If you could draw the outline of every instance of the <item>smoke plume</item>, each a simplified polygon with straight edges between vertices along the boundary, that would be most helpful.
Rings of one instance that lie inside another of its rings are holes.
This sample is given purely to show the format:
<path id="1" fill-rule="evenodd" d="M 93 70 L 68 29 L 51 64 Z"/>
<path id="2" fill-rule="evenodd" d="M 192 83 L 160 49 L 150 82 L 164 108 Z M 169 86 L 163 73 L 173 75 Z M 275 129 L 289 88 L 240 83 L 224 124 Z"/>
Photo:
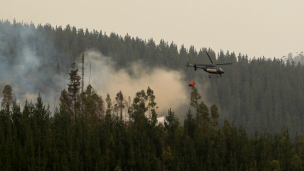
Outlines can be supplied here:
<path id="1" fill-rule="evenodd" d="M 142 62 L 138 62 L 130 64 L 129 67 L 117 70 L 115 66 L 115 62 L 109 58 L 104 56 L 100 53 L 96 51 L 87 51 L 85 54 L 85 84 L 89 84 L 89 80 L 93 88 L 104 98 L 108 92 L 113 100 L 116 95 L 121 90 L 125 98 L 131 97 L 132 100 L 137 91 L 145 90 L 146 91 L 149 86 L 153 90 L 156 97 L 155 101 L 156 101 L 158 107 L 159 107 L 157 111 L 160 116 L 166 114 L 169 108 L 177 109 L 184 105 L 189 99 L 187 91 L 189 88 L 187 83 L 183 81 L 184 74 L 181 72 L 179 72 L 162 68 L 150 68 L 145 65 L 144 66 Z M 91 77 L 90 74 L 90 63 L 91 65 Z"/>
<path id="2" fill-rule="evenodd" d="M 40 45 L 31 44 L 31 39 L 35 38 L 40 39 L 31 28 L 15 28 L 15 30 L 3 30 L 5 34 L 0 34 L 0 88 L 2 91 L 5 85 L 11 85 L 15 96 L 22 107 L 26 99 L 35 102 L 40 91 L 40 93 L 44 102 L 53 106 L 55 97 L 59 98 L 60 92 L 63 88 L 64 77 L 58 73 L 53 66 L 54 61 L 52 61 L 53 55 L 45 53 L 43 57 L 38 55 L 35 47 Z M 43 44 L 48 47 L 45 49 L 55 49 L 51 44 Z M 11 28 L 3 28 L 7 29 Z"/>
<path id="3" fill-rule="evenodd" d="M 29 27 L 27 28 L 22 27 L 13 31 L 8 29 L 3 31 L 6 34 L 0 34 L 0 90 L 2 91 L 5 85 L 12 85 L 13 92 L 22 108 L 26 99 L 35 103 L 39 92 L 45 105 L 49 105 L 52 112 L 59 103 L 60 92 L 64 89 L 66 89 L 69 82 L 68 77 L 68 69 L 66 66 L 72 62 L 70 57 L 60 50 L 55 48 L 54 41 L 51 40 L 46 43 L 31 44 L 32 38 L 42 42 L 46 42 L 35 32 L 35 29 Z M 175 111 L 175 113 L 182 121 L 185 117 L 186 113 L 189 108 L 189 102 L 191 89 L 188 85 L 190 80 L 185 79 L 184 71 L 176 71 L 158 67 L 150 67 L 143 62 L 139 61 L 130 64 L 124 68 L 119 68 L 111 57 L 105 57 L 99 51 L 90 50 L 85 52 L 85 71 L 84 90 L 90 82 L 94 89 L 104 100 L 108 92 L 113 101 L 117 93 L 121 90 L 126 100 L 131 96 L 131 103 L 137 91 L 145 90 L 149 87 L 153 90 L 156 97 L 155 101 L 158 107 L 157 112 L 159 116 L 165 116 L 170 108 Z M 202 100 L 206 101 L 206 97 L 203 90 L 207 89 L 208 85 L 198 76 L 197 87 L 202 93 Z M 81 75 L 81 54 L 79 54 L 76 61 Z M 43 46 L 44 52 L 36 52 L 37 46 Z M 17 37 L 16 40 L 11 40 L 10 37 Z M 0 95 L 0 100 L 2 100 L 2 95 Z"/>

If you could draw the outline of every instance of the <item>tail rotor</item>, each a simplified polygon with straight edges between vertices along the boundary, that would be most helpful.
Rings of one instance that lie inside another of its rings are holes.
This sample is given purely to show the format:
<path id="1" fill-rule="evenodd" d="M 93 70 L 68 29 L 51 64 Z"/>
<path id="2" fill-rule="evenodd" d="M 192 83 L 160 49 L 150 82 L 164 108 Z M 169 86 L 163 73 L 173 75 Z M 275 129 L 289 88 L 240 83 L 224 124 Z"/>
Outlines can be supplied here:
<path id="1" fill-rule="evenodd" d="M 188 60 L 187 63 L 186 67 L 194 67 L 194 71 L 198 70 L 197 69 L 197 66 L 194 62 L 193 66 L 192 64 L 189 64 Z"/>
<path id="2" fill-rule="evenodd" d="M 188 61 L 187 60 L 187 64 L 186 67 L 190 67 L 190 65 Z"/>

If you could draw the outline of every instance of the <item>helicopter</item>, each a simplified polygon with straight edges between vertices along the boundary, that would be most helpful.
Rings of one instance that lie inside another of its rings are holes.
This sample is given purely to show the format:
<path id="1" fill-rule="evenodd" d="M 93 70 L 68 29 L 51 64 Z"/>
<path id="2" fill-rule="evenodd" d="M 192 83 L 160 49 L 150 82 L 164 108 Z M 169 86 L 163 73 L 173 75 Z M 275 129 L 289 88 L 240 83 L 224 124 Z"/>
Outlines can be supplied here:
<path id="1" fill-rule="evenodd" d="M 198 69 L 202 69 L 206 72 L 209 73 L 209 78 L 218 78 L 220 76 L 221 78 L 223 73 L 224 75 L 224 71 L 220 68 L 215 66 L 220 65 L 232 65 L 232 63 L 227 63 L 217 64 L 213 63 L 213 60 L 212 62 L 211 58 L 207 52 L 206 53 L 208 56 L 212 64 L 196 64 L 194 63 L 193 65 L 188 62 L 187 63 L 186 67 L 193 67 L 195 72 Z"/>

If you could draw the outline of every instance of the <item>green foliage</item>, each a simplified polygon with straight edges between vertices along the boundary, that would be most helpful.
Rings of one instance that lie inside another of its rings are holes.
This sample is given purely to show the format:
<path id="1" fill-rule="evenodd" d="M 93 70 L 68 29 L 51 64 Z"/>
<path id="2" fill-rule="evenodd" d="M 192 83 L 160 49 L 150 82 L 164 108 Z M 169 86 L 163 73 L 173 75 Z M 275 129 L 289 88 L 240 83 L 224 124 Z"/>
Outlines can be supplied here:
<path id="1" fill-rule="evenodd" d="M 120 118 L 121 120 L 123 119 L 122 116 L 123 109 L 125 108 L 126 102 L 123 95 L 121 91 L 119 91 L 116 95 L 115 101 L 116 99 L 116 104 L 114 106 L 115 111 L 120 114 Z"/>
<path id="2" fill-rule="evenodd" d="M 191 80 L 196 78 L 192 70 L 184 70 L 186 61 L 192 62 L 209 63 L 208 58 L 204 52 L 206 49 L 215 63 L 232 62 L 233 66 L 223 68 L 226 74 L 220 79 L 207 80 L 210 84 L 204 92 L 209 102 L 214 103 L 209 110 L 208 106 L 203 101 L 196 87 L 192 87 L 190 106 L 182 126 L 175 115 L 178 111 L 169 110 L 164 125 L 157 122 L 157 109 L 154 92 L 151 88 L 137 92 L 128 111 L 131 119 L 126 122 L 114 115 L 115 109 L 109 94 L 104 101 L 90 86 L 83 94 L 78 94 L 80 77 L 74 69 L 69 73 L 72 79 L 70 91 L 62 90 L 60 100 L 60 107 L 51 114 L 48 107 L 44 106 L 41 96 L 39 94 L 36 103 L 26 101 L 23 109 L 17 104 L 13 102 L 12 90 L 6 86 L 0 112 L 0 170 L 186 170 L 303 170 L 304 146 L 303 137 L 304 127 L 303 122 L 304 102 L 304 71 L 303 66 L 292 63 L 285 64 L 282 60 L 259 58 L 248 59 L 247 55 L 220 52 L 217 56 L 212 49 L 203 48 L 198 51 L 192 46 L 188 49 L 183 46 L 179 49 L 174 43 L 169 43 L 161 39 L 158 45 L 152 38 L 147 41 L 127 35 L 122 37 L 114 33 L 108 35 L 100 31 L 90 31 L 68 26 L 55 28 L 50 25 L 38 26 L 0 21 L 0 35 L 4 35 L 2 41 L 7 42 L 3 55 L 13 59 L 17 56 L 18 42 L 22 37 L 14 32 L 29 28 L 33 32 L 28 41 L 28 46 L 35 50 L 38 56 L 48 61 L 45 65 L 55 68 L 57 73 L 68 73 L 66 66 L 76 60 L 77 56 L 86 50 L 93 48 L 110 57 L 117 62 L 117 69 L 124 68 L 131 62 L 144 61 L 144 65 L 149 65 L 148 71 L 160 66 L 179 71 L 183 70 L 186 74 L 186 78 Z M 121 113 L 124 105 L 121 91 L 115 98 Z M 76 109 L 70 99 L 75 97 L 78 99 Z M 49 45 L 57 50 L 50 52 Z M 74 110 L 79 117 L 73 118 Z M 293 144 L 291 137 L 297 138 Z M 75 89 L 74 97 L 70 96 Z M 283 127 L 282 132 L 277 131 Z M 57 58 L 48 58 L 53 56 Z"/>
<path id="3" fill-rule="evenodd" d="M 273 160 L 272 162 L 271 160 L 271 166 L 273 171 L 280 171 L 281 169 L 280 168 L 280 164 L 277 160 Z"/>
<path id="4" fill-rule="evenodd" d="M 87 88 L 84 93 L 80 95 L 81 97 L 81 105 L 82 103 L 81 109 L 83 114 L 95 119 L 100 119 L 105 117 L 105 106 L 104 101 L 101 96 L 100 96 L 96 93 L 91 85 L 88 85 Z"/>
<path id="5" fill-rule="evenodd" d="M 190 109 L 182 127 L 173 110 L 169 109 L 164 124 L 157 124 L 157 114 L 154 108 L 149 115 L 148 109 L 154 96 L 152 88 L 137 92 L 130 110 L 133 117 L 130 121 L 126 122 L 116 116 L 109 113 L 100 118 L 96 117 L 96 99 L 103 100 L 92 89 L 92 87 L 88 87 L 82 99 L 84 110 L 80 110 L 75 122 L 71 122 L 74 118 L 69 112 L 66 105 L 62 102 L 59 109 L 56 109 L 52 116 L 47 106 L 46 108 L 39 93 L 36 104 L 26 101 L 22 111 L 18 104 L 14 103 L 12 107 L 2 108 L 0 112 L 0 170 L 195 170 L 199 169 L 208 170 L 302 170 L 303 166 L 302 160 L 303 156 L 303 135 L 299 133 L 294 144 L 290 139 L 288 129 L 284 128 L 278 133 L 274 137 L 266 131 L 259 134 L 258 132 L 252 137 L 248 135 L 245 129 L 239 128 L 225 120 L 223 127 L 215 127 L 215 121 L 219 114 L 216 106 L 212 104 L 211 109 L 212 122 L 208 121 L 209 108 L 202 102 L 198 102 L 197 112 L 194 117 Z M 63 90 L 63 94 L 68 93 Z"/>
<path id="6" fill-rule="evenodd" d="M 54 28 L 50 24 L 44 25 L 25 24 L 16 22 L 12 23 L 8 21 L 0 21 L 0 35 L 6 35 L 1 40 L 7 44 L 3 55 L 9 59 L 14 60 L 18 54 L 19 44 L 23 37 L 18 33 L 23 31 L 32 33 L 27 38 L 27 45 L 36 51 L 37 55 L 46 61 L 40 65 L 51 70 L 56 70 L 55 73 L 71 73 L 66 66 L 71 63 L 78 60 L 79 55 L 88 49 L 94 49 L 111 58 L 117 63 L 116 69 L 128 67 L 130 63 L 142 61 L 144 66 L 149 66 L 144 69 L 148 72 L 152 72 L 155 67 L 163 67 L 169 69 L 185 72 L 185 77 L 187 80 L 200 80 L 206 73 L 199 70 L 194 73 L 192 69 L 185 69 L 186 61 L 198 63 L 210 63 L 209 59 L 204 51 L 207 51 L 215 63 L 232 62 L 232 66 L 222 66 L 225 73 L 221 79 L 209 79 L 204 81 L 210 83 L 203 95 L 208 98 L 208 102 L 215 103 L 222 115 L 218 119 L 219 124 L 223 123 L 225 118 L 239 126 L 244 126 L 251 134 L 257 130 L 262 131 L 266 128 L 273 134 L 279 129 L 286 125 L 290 130 L 291 136 L 295 137 L 297 132 L 304 133 L 303 117 L 304 107 L 302 104 L 304 100 L 304 70 L 303 66 L 292 62 L 285 63 L 278 58 L 268 59 L 261 57 L 250 58 L 246 55 L 221 51 L 217 54 L 210 48 L 200 48 L 198 51 L 193 45 L 188 48 L 181 46 L 179 49 L 173 42 L 169 43 L 164 40 L 160 40 L 160 42 L 155 42 L 152 38 L 148 40 L 143 40 L 137 37 L 135 38 L 129 35 L 121 36 L 115 33 L 106 34 L 105 32 L 85 29 L 78 29 L 69 25 L 64 28 L 60 26 Z M 195 96 L 195 90 L 190 104 L 196 109 L 199 104 L 197 101 L 202 97 Z M 148 106 L 149 110 L 155 107 L 152 95 Z M 46 90 L 52 84 L 44 86 Z M 148 94 L 154 94 L 150 90 Z M 113 107 L 106 110 L 113 110 Z"/>
<path id="7" fill-rule="evenodd" d="M 13 101 L 12 88 L 10 85 L 6 85 L 4 88 L 3 93 L 3 98 L 1 103 L 1 107 L 3 107 L 10 106 L 10 105 L 12 102 Z"/>
<path id="8" fill-rule="evenodd" d="M 164 126 L 165 124 L 165 129 L 168 133 L 170 138 L 173 139 L 174 137 L 175 132 L 176 132 L 179 125 L 179 121 L 177 117 L 174 114 L 174 110 L 173 112 L 170 108 L 168 111 L 168 115 L 165 117 Z"/>
<path id="9" fill-rule="evenodd" d="M 214 127 L 218 126 L 218 121 L 219 115 L 217 106 L 214 104 L 211 106 L 211 114 L 212 120 L 212 124 Z"/>
<path id="10" fill-rule="evenodd" d="M 191 97 L 190 102 L 191 100 L 190 105 L 190 106 L 198 110 L 198 106 L 199 104 L 198 100 L 202 99 L 201 98 L 201 96 L 202 95 L 198 94 L 198 92 L 197 88 L 193 86 L 192 88 Z"/>

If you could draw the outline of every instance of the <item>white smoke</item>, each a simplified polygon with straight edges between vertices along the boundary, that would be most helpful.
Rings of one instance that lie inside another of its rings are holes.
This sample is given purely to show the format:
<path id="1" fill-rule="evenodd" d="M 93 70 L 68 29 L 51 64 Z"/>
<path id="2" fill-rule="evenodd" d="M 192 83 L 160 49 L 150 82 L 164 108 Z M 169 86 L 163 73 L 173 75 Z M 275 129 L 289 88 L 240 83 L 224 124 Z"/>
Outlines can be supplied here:
<path id="1" fill-rule="evenodd" d="M 35 103 L 39 92 L 45 105 L 49 105 L 52 112 L 56 105 L 58 108 L 60 94 L 62 90 L 66 88 L 69 82 L 67 68 L 63 67 L 71 62 L 69 58 L 54 46 L 54 42 L 50 41 L 43 44 L 31 44 L 31 39 L 35 38 L 42 41 L 42 38 L 36 35 L 35 30 L 28 28 L 22 28 L 12 31 L 8 28 L 3 32 L 12 34 L 18 38 L 14 45 L 10 41 L 9 34 L 0 34 L 0 91 L 2 91 L 5 85 L 11 85 L 18 102 L 23 106 L 26 99 Z M 186 81 L 184 71 L 176 71 L 158 67 L 149 67 L 146 63 L 138 61 L 130 64 L 125 68 L 119 68 L 111 57 L 106 57 L 97 51 L 90 50 L 85 53 L 85 89 L 89 81 L 98 94 L 105 98 L 108 92 L 113 102 L 117 93 L 121 90 L 126 100 L 130 95 L 132 103 L 135 93 L 142 90 L 146 91 L 149 86 L 154 92 L 156 102 L 158 107 L 157 112 L 159 116 L 165 116 L 170 108 L 175 111 L 175 113 L 182 121 L 185 117 L 186 113 L 189 108 L 191 90 L 188 86 L 190 80 Z M 197 74 L 196 79 L 197 87 L 202 93 L 202 100 L 206 101 L 205 91 L 209 85 L 201 79 L 201 73 L 195 72 L 192 74 Z M 79 55 L 76 62 L 80 71 L 78 75 L 81 75 L 81 64 L 80 60 L 81 55 Z M 36 51 L 37 46 L 43 46 L 44 51 L 42 53 Z M 55 70 L 56 63 L 60 64 L 60 71 Z M 12 49 L 14 46 L 18 48 Z M 2 99 L 2 93 L 0 99 Z"/>
<path id="2" fill-rule="evenodd" d="M 153 90 L 156 97 L 155 101 L 156 101 L 158 108 L 157 112 L 161 116 L 166 114 L 169 108 L 176 109 L 182 106 L 186 103 L 188 103 L 188 97 L 187 88 L 189 90 L 188 83 L 184 82 L 183 79 L 184 73 L 171 70 L 167 70 L 163 68 L 150 68 L 143 65 L 142 62 L 138 62 L 130 64 L 128 68 L 124 69 L 120 69 L 116 70 L 116 64 L 110 58 L 103 56 L 100 52 L 94 51 L 87 51 L 85 54 L 85 80 L 86 86 L 89 82 L 89 77 L 91 84 L 98 94 L 105 98 L 108 92 L 113 100 L 117 94 L 120 90 L 126 98 L 130 96 L 132 100 L 137 91 L 145 90 L 146 91 L 149 86 Z M 89 76 L 90 70 L 90 62 L 91 64 L 91 77 Z"/>
<path id="3" fill-rule="evenodd" d="M 54 68 L 54 59 L 52 62 L 50 59 L 51 54 L 45 52 L 43 57 L 37 54 L 36 47 L 42 45 L 32 43 L 31 39 L 36 38 L 39 42 L 40 38 L 36 35 L 35 30 L 28 28 L 16 28 L 12 31 L 9 27 L 4 29 L 4 34 L 0 34 L 0 88 L 2 91 L 5 85 L 11 85 L 13 89 L 13 92 L 22 108 L 26 100 L 31 101 L 35 104 L 39 91 L 41 95 L 45 105 L 53 106 L 55 97 L 59 98 L 61 90 L 65 87 L 62 82 L 64 82 L 64 76 L 57 72 Z M 54 49 L 51 43 L 47 43 L 43 46 L 47 46 L 47 49 Z M 46 60 L 46 55 L 50 58 Z M 2 98 L 1 94 L 0 101 Z"/>

